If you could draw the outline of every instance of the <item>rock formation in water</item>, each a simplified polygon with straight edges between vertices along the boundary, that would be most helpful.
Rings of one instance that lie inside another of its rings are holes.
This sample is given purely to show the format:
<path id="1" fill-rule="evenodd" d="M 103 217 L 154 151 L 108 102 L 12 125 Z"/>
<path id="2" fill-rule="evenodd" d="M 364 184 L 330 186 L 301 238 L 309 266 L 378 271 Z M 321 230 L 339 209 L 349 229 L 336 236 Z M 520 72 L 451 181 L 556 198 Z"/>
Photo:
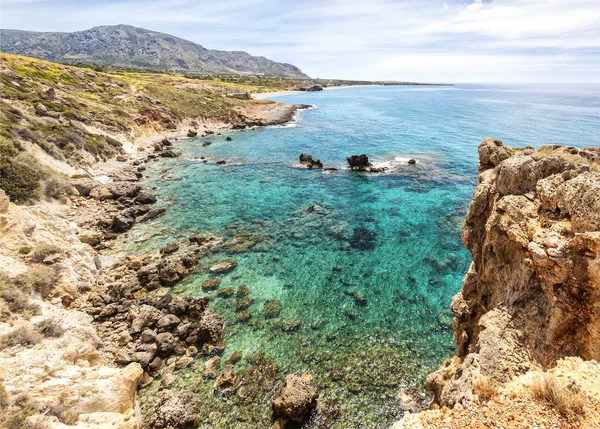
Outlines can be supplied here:
<path id="1" fill-rule="evenodd" d="M 600 148 L 579 149 L 552 145 L 514 150 L 504 146 L 500 140 L 487 138 L 479 145 L 479 166 L 478 183 L 466 217 L 462 238 L 473 259 L 460 291 L 452 300 L 451 308 L 455 315 L 453 325 L 456 344 L 456 356 L 427 378 L 427 383 L 437 405 L 460 408 L 481 402 L 480 386 L 483 380 L 490 385 L 501 385 L 527 376 L 530 371 L 543 371 L 558 365 L 562 370 L 552 370 L 564 378 L 570 396 L 582 391 L 585 380 L 593 379 L 600 384 L 600 370 L 595 360 L 600 360 Z M 408 424 L 416 421 L 414 416 L 404 419 L 398 428 L 419 427 Z M 578 356 L 580 360 L 563 360 L 569 356 Z M 580 359 L 592 361 L 589 365 Z"/>

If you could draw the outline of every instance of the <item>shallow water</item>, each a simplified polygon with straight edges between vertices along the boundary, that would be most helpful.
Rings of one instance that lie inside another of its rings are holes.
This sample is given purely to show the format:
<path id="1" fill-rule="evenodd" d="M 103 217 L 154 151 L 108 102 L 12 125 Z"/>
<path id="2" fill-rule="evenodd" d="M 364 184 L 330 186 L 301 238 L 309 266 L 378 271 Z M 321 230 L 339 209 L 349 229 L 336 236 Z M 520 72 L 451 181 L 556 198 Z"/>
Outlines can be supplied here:
<path id="1" fill-rule="evenodd" d="M 577 146 L 600 145 L 600 93 L 598 86 L 532 87 L 495 86 L 417 87 L 366 87 L 283 96 L 277 101 L 312 104 L 318 107 L 301 112 L 295 125 L 232 133 L 233 141 L 227 142 L 224 135 L 175 143 L 184 156 L 178 159 L 164 159 L 152 165 L 145 184 L 156 187 L 162 202 L 171 204 L 166 214 L 149 225 L 138 225 L 131 233 L 131 250 L 164 245 L 168 241 L 198 233 L 240 240 L 239 246 L 206 259 L 198 273 L 175 290 L 199 295 L 210 263 L 229 256 L 238 260 L 238 268 L 224 276 L 220 289 L 246 284 L 251 291 L 249 313 L 236 312 L 236 296 L 221 299 L 211 292 L 213 308 L 228 320 L 225 359 L 238 350 L 248 357 L 258 350 L 278 364 L 280 377 L 289 372 L 309 371 L 315 376 L 321 398 L 337 399 L 343 412 L 334 427 L 386 427 L 403 414 L 397 396 L 400 387 L 417 394 L 423 390 L 424 376 L 453 353 L 449 300 L 458 290 L 471 258 L 460 242 L 460 228 L 476 182 L 477 145 L 485 135 L 500 138 L 509 146 L 557 144 Z M 216 397 L 211 390 L 212 381 L 200 382 L 201 361 L 186 374 L 205 402 L 202 427 L 267 427 L 268 401 L 272 394 L 244 401 Z M 367 153 L 374 164 L 390 166 L 390 173 L 371 175 L 345 170 L 346 156 Z M 339 171 L 328 172 L 298 168 L 298 154 L 307 153 Z M 281 315 L 270 320 L 263 316 L 265 301 L 275 299 L 281 301 Z M 165 168 L 177 180 L 161 180 Z M 248 359 L 241 360 L 237 369 L 252 365 Z M 415 166 L 406 164 L 411 157 L 419 160 Z M 225 158 L 226 166 L 209 163 Z M 202 147 L 204 141 L 214 142 L 210 147 Z M 211 161 L 204 165 L 201 155 Z M 319 427 L 318 421 L 306 426 Z"/>

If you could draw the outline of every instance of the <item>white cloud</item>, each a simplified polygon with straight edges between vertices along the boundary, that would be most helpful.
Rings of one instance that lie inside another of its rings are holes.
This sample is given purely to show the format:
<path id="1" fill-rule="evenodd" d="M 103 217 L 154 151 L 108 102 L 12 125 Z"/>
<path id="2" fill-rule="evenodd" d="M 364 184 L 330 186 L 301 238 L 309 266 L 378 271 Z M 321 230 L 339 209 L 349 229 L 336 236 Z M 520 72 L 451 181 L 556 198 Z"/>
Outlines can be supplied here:
<path id="1" fill-rule="evenodd" d="M 98 1 L 81 3 L 73 0 L 4 0 L 2 27 L 46 31 L 66 31 L 81 30 L 96 25 L 126 23 L 165 32 L 194 41 L 210 48 L 245 50 L 253 54 L 296 64 L 313 76 L 346 78 L 451 81 L 459 79 L 506 81 L 524 80 L 583 81 L 600 80 L 600 0 L 496 0 L 492 1 L 436 0 L 426 2 L 414 0 L 307 0 L 291 2 L 276 0 L 231 0 L 227 1 L 153 0 Z"/>

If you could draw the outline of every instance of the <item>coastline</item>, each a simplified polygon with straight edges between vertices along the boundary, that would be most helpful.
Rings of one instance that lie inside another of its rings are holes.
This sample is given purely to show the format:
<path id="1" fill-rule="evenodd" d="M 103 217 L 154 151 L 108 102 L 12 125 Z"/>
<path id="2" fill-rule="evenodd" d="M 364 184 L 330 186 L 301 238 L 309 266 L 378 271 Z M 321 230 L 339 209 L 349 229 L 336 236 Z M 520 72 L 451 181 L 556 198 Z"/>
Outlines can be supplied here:
<path id="1" fill-rule="evenodd" d="M 256 93 L 251 96 L 256 100 L 267 100 L 271 97 L 277 97 L 282 96 L 300 94 L 308 92 L 306 91 L 283 90 L 279 91 L 260 93 Z M 371 85 L 348 85 L 325 87 L 323 89 L 324 91 L 333 90 L 353 88 L 364 87 L 385 86 L 380 84 L 375 84 Z"/>
<path id="2" fill-rule="evenodd" d="M 241 129 L 284 124 L 295 119 L 296 112 L 308 106 L 273 103 L 250 104 L 241 112 L 242 122 L 207 121 L 197 117 L 178 121 L 175 129 L 160 129 L 153 126 L 137 127 L 137 138 L 111 134 L 122 145 L 124 153 L 81 169 L 71 181 L 80 195 L 68 197 L 65 205 L 42 200 L 31 206 L 15 205 L 0 189 L 0 262 L 11 269 L 12 276 L 30 276 L 42 268 L 51 285 L 42 295 L 27 298 L 38 314 L 30 319 L 17 317 L 9 324 L 0 319 L 0 336 L 10 334 L 16 327 L 35 336 L 36 346 L 0 349 L 0 393 L 8 392 L 8 399 L 23 395 L 38 407 L 60 403 L 72 410 L 78 422 L 100 422 L 99 428 L 138 429 L 139 407 L 138 388 L 152 383 L 152 376 L 170 374 L 192 363 L 198 351 L 193 344 L 183 351 L 147 349 L 127 320 L 131 315 L 142 314 L 150 303 L 154 311 L 172 317 L 159 304 L 170 294 L 170 288 L 192 270 L 200 256 L 223 244 L 219 237 L 206 240 L 192 237 L 177 244 L 177 250 L 146 252 L 139 255 L 102 256 L 104 249 L 112 249 L 135 223 L 153 219 L 165 212 L 165 206 L 155 206 L 156 197 L 138 183 L 148 163 L 166 156 L 177 156 L 171 142 L 235 132 Z M 181 320 L 193 320 L 202 309 L 199 329 L 208 329 L 211 333 L 204 347 L 222 349 L 223 325 L 218 315 L 205 312 L 206 300 L 190 298 L 177 316 Z M 41 425 L 72 421 L 65 417 L 35 414 L 7 416 Z M 159 274 L 150 281 L 154 287 L 137 280 L 139 269 L 160 273 L 164 263 L 176 269 L 171 275 Z M 37 324 L 51 322 L 57 325 L 57 339 L 51 336 L 39 338 L 35 332 Z M 114 288 L 122 288 L 126 277 L 130 286 L 111 299 Z M 14 251 L 24 246 L 33 248 L 31 255 Z M 77 375 L 77 382 L 64 375 L 69 373 Z M 41 248 L 48 249 L 48 256 L 40 256 Z M 37 370 L 45 365 L 49 373 Z M 156 397 L 146 407 L 154 407 Z M 190 129 L 198 134 L 189 138 Z"/>

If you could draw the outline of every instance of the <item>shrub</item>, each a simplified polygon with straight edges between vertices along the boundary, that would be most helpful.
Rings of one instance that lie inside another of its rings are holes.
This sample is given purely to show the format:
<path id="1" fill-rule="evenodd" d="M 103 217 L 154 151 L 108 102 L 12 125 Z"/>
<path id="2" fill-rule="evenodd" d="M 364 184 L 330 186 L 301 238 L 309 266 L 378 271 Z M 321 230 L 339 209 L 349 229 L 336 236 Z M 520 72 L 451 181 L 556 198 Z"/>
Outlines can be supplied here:
<path id="1" fill-rule="evenodd" d="M 534 378 L 531 388 L 532 394 L 534 398 L 545 402 L 552 406 L 565 417 L 577 419 L 580 414 L 583 413 L 585 400 L 580 393 L 568 388 L 559 380 L 553 375 L 547 373 Z"/>
<path id="2" fill-rule="evenodd" d="M 26 316 L 30 316 L 39 313 L 39 306 L 36 304 L 29 303 L 28 287 L 22 287 L 19 283 L 5 275 L 0 275 L 0 298 L 6 302 L 10 311 L 16 313 L 22 314 Z"/>
<path id="3" fill-rule="evenodd" d="M 44 194 L 47 198 L 56 199 L 62 202 L 65 202 L 65 196 L 74 194 L 73 188 L 64 178 L 60 177 L 52 177 L 44 182 Z"/>
<path id="4" fill-rule="evenodd" d="M 32 256 L 32 260 L 39 263 L 43 262 L 47 257 L 59 252 L 61 251 L 57 246 L 48 244 L 44 244 L 36 248 L 34 253 Z"/>
<path id="5" fill-rule="evenodd" d="M 0 383 L 0 408 L 6 407 L 8 404 L 8 394 L 5 389 L 1 382 Z"/>
<path id="6" fill-rule="evenodd" d="M 19 253 L 25 255 L 29 254 L 31 250 L 31 248 L 27 246 L 24 246 L 19 249 Z"/>
<path id="7" fill-rule="evenodd" d="M 28 417 L 39 413 L 39 406 L 28 397 L 27 394 L 23 394 L 16 398 L 13 405 L 17 408 L 17 411 L 12 411 L 10 414 L 0 415 L 0 427 L 8 429 L 23 429 L 28 427 L 26 420 Z"/>
<path id="8" fill-rule="evenodd" d="M 52 337 L 56 338 L 60 337 L 64 334 L 64 330 L 61 323 L 57 319 L 53 318 L 48 318 L 38 322 L 35 326 L 37 331 L 46 337 Z"/>
<path id="9" fill-rule="evenodd" d="M 41 335 L 37 332 L 28 327 L 23 326 L 15 329 L 7 334 L 0 337 L 0 350 L 18 345 L 27 346 L 34 345 L 38 343 L 41 339 Z"/>
<path id="10" fill-rule="evenodd" d="M 37 162 L 32 157 L 24 156 L 20 153 L 16 158 L 0 157 L 0 186 L 10 198 L 14 202 L 18 204 L 26 203 L 39 197 L 40 192 L 41 168 Z"/>
<path id="11" fill-rule="evenodd" d="M 498 390 L 498 386 L 496 381 L 487 376 L 483 376 L 477 380 L 474 384 L 474 390 L 479 399 L 484 402 L 488 401 L 497 395 Z"/>
<path id="12" fill-rule="evenodd" d="M 56 285 L 58 278 L 56 270 L 51 267 L 43 265 L 35 265 L 30 267 L 28 271 L 18 277 L 14 280 L 22 289 L 30 292 L 34 291 L 41 294 L 45 298 Z"/>

